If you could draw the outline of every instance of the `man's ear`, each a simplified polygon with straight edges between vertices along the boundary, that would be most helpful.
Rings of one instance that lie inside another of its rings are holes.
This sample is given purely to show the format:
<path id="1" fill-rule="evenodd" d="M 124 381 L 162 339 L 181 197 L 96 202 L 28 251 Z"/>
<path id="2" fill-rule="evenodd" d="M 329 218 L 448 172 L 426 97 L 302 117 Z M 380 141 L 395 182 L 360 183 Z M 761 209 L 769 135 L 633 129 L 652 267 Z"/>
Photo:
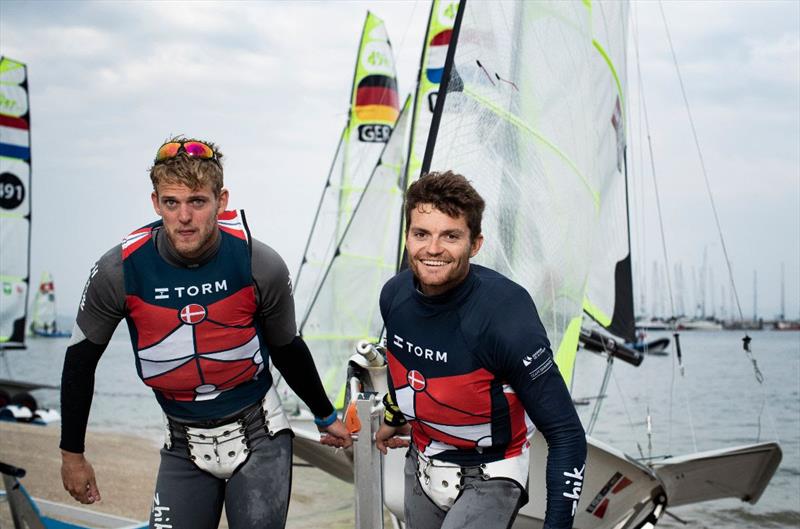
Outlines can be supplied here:
<path id="1" fill-rule="evenodd" d="M 484 238 L 482 234 L 479 234 L 471 244 L 470 258 L 478 254 L 482 246 Z"/>
<path id="2" fill-rule="evenodd" d="M 225 211 L 226 211 L 229 199 L 229 191 L 224 187 L 220 192 L 218 199 L 218 207 L 217 216 Z"/>
<path id="3" fill-rule="evenodd" d="M 157 193 L 154 190 L 151 194 L 151 198 L 154 209 L 157 215 L 161 216 L 162 215 Z"/>

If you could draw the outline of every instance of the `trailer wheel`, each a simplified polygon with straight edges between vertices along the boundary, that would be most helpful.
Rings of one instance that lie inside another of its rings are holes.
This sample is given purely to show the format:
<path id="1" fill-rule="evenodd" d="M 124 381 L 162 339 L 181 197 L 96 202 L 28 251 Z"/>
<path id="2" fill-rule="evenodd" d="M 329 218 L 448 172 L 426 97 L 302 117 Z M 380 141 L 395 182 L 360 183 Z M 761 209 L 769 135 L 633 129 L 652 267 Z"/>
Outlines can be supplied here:
<path id="1" fill-rule="evenodd" d="M 34 397 L 28 393 L 22 392 L 15 395 L 11 398 L 9 403 L 12 404 L 23 407 L 27 407 L 33 414 L 38 408 L 38 404 Z"/>

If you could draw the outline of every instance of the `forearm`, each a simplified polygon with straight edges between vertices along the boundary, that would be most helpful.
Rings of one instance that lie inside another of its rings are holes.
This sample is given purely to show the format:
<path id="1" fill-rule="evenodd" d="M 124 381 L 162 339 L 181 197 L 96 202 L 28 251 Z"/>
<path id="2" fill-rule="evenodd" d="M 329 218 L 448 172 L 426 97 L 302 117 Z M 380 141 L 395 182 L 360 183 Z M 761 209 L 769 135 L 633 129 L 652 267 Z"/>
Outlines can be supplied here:
<path id="1" fill-rule="evenodd" d="M 546 473 L 547 497 L 547 507 L 544 529 L 571 529 L 579 497 L 583 487 L 586 455 L 586 440 L 584 431 L 568 391 L 558 370 L 553 366 L 536 381 L 536 391 L 525 395 L 523 399 L 526 408 L 534 423 L 544 437 L 548 445 L 548 455 Z"/>
<path id="2" fill-rule="evenodd" d="M 65 356 L 61 382 L 61 407 L 62 423 L 60 449 L 73 453 L 83 453 L 86 429 L 93 396 L 95 371 L 98 362 L 107 344 L 97 345 L 85 339 L 67 348 Z"/>
<path id="3" fill-rule="evenodd" d="M 318 417 L 328 417 L 334 409 L 327 396 L 319 376 L 310 351 L 301 337 L 295 337 L 293 341 L 283 347 L 270 347 L 270 356 L 275 366 L 295 393 L 304 401 L 314 415 Z"/>
<path id="4" fill-rule="evenodd" d="M 576 420 L 576 424 L 566 425 L 546 437 L 548 445 L 548 454 L 546 474 L 547 494 L 547 508 L 544 529 L 571 529 L 585 478 L 585 465 L 587 449 L 585 434 L 580 422 Z"/>

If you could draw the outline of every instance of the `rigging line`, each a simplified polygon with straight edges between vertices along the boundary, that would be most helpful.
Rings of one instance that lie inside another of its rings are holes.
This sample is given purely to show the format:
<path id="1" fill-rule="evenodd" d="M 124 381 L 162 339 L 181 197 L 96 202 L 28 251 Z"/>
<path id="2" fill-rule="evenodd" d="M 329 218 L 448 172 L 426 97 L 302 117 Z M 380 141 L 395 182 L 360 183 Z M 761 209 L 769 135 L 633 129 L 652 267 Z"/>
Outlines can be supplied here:
<path id="1" fill-rule="evenodd" d="M 689 103 L 667 21 L 661 0 L 659 0 L 658 4 L 677 75 L 694 140 L 706 188 L 724 256 L 729 277 L 730 285 L 733 290 L 740 321 L 744 320 L 738 293 L 734 279 L 730 260 L 709 179 Z M 755 379 L 762 385 L 764 378 L 750 349 L 748 337 L 745 332 L 745 353 L 753 366 Z"/>
<path id="2" fill-rule="evenodd" d="M 0 344 L 0 356 L 2 357 L 5 367 L 6 371 L 10 380 L 15 378 L 12 371 L 6 351 L 5 347 Z"/>
<path id="3" fill-rule="evenodd" d="M 307 322 L 321 292 L 321 287 L 325 282 L 330 272 L 340 253 L 341 246 L 347 236 L 356 214 L 365 198 L 365 193 L 362 193 L 358 198 L 340 236 L 336 239 L 336 249 L 332 258 L 328 263 L 316 290 L 310 301 L 306 312 L 299 327 L 301 333 Z M 369 187 L 375 176 L 377 169 L 382 166 L 382 159 L 391 140 L 391 136 L 389 140 L 384 144 L 380 155 L 364 186 L 365 190 Z M 404 117 L 409 106 L 405 102 L 403 108 L 396 122 L 393 130 L 393 134 L 397 130 L 397 126 Z"/>
<path id="4" fill-rule="evenodd" d="M 415 0 L 414 4 L 405 29 L 402 37 L 398 46 L 398 53 L 395 55 L 399 55 L 404 48 L 405 42 L 411 25 L 418 5 L 420 0 Z"/>
<path id="5" fill-rule="evenodd" d="M 627 400 L 624 390 L 623 390 L 615 373 L 611 372 L 611 376 L 613 379 L 618 392 L 619 392 L 625 413 L 628 420 L 628 425 L 631 431 L 635 434 L 636 430 L 630 413 L 627 406 Z M 641 457 L 644 458 L 639 442 L 637 440 L 636 444 L 639 451 Z M 645 421 L 645 426 L 647 429 L 647 421 Z"/>
<path id="6" fill-rule="evenodd" d="M 603 348 L 606 355 L 607 356 L 606 365 L 602 382 L 598 394 L 598 398 L 595 403 L 588 425 L 586 429 L 588 436 L 592 433 L 600 413 L 602 402 L 607 394 L 608 383 L 612 375 L 614 356 L 608 352 L 605 342 L 603 342 Z"/>
<path id="7" fill-rule="evenodd" d="M 304 266 L 307 261 L 308 251 L 313 238 L 323 203 L 328 190 L 331 185 L 331 178 L 342 147 L 345 133 L 348 127 L 344 127 L 341 133 L 334 156 L 329 169 L 325 185 L 321 194 L 309 234 L 302 255 L 301 262 L 296 275 L 294 283 L 294 291 L 298 287 Z"/>
<path id="8" fill-rule="evenodd" d="M 695 453 L 698 451 L 695 428 L 694 427 L 692 410 L 688 396 L 688 391 L 685 390 L 681 392 L 683 397 L 688 416 L 690 430 L 693 447 Z"/>
<path id="9" fill-rule="evenodd" d="M 665 267 L 665 276 L 667 283 L 670 306 L 670 313 L 672 317 L 672 330 L 676 332 L 674 301 L 669 268 L 669 261 L 663 224 L 663 217 L 654 160 L 652 142 L 643 81 L 640 69 L 638 72 L 638 78 L 643 106 L 648 147 L 650 158 L 651 173 L 655 192 L 658 217 L 662 249 Z M 672 429 L 672 416 L 674 396 L 674 370 L 675 357 L 673 354 L 673 365 L 672 376 L 670 384 L 670 392 L 669 417 L 670 421 L 669 436 L 669 447 L 671 451 Z M 681 359 L 678 359 L 678 367 L 682 376 L 684 376 L 684 367 Z M 639 49 L 637 44 L 636 48 L 637 64 L 640 64 L 639 55 Z"/>

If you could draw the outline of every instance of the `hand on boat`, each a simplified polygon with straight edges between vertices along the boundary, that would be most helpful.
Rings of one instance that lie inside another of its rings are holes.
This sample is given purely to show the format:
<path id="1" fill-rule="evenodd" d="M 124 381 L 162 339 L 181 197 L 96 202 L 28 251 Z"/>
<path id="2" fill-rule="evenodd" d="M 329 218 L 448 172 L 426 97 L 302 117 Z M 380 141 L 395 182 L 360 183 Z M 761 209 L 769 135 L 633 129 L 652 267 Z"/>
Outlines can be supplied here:
<path id="1" fill-rule="evenodd" d="M 376 446 L 384 455 L 387 454 L 387 448 L 395 448 L 408 447 L 410 443 L 409 440 L 398 437 L 400 435 L 404 436 L 409 434 L 411 430 L 410 425 L 406 424 L 399 427 L 395 427 L 382 423 L 375 435 L 375 440 Z"/>
<path id="2" fill-rule="evenodd" d="M 70 494 L 74 499 L 84 504 L 90 504 L 102 500 L 96 482 L 95 474 L 92 466 L 85 458 L 83 454 L 69 452 L 62 450 L 62 460 L 61 473 L 63 486 Z"/>
<path id="3" fill-rule="evenodd" d="M 320 442 L 325 445 L 332 446 L 339 448 L 346 448 L 352 445 L 352 440 L 350 432 L 341 420 L 337 419 L 334 423 L 326 427 L 320 428 L 321 435 Z"/>

